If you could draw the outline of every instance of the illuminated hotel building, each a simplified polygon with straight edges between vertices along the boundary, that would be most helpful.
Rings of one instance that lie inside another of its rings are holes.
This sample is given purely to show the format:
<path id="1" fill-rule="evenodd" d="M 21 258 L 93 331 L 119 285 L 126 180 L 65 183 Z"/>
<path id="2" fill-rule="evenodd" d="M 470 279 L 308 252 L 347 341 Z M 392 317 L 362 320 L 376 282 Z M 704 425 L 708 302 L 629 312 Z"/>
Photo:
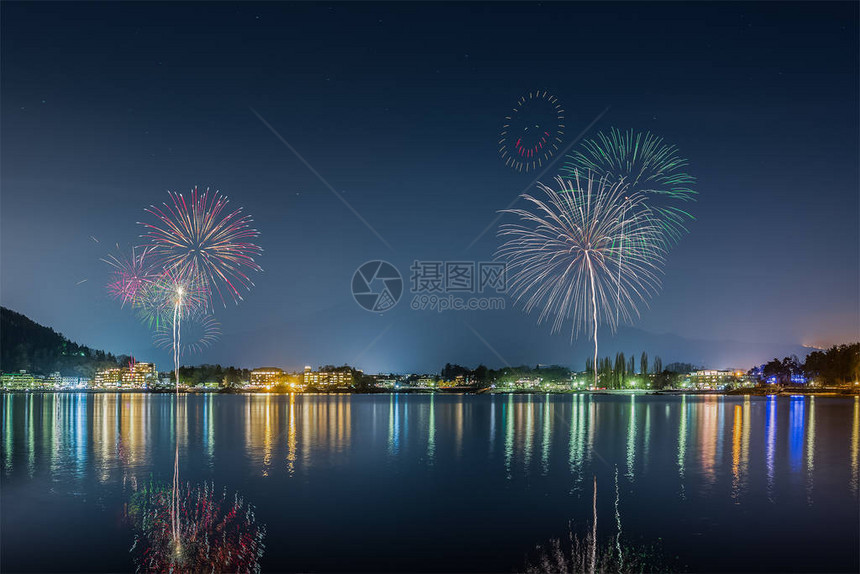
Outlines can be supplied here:
<path id="1" fill-rule="evenodd" d="M 347 387 L 352 385 L 354 381 L 351 370 L 325 371 L 312 371 L 311 366 L 305 366 L 303 382 L 306 386 L 310 385 L 326 387 Z"/>
<path id="2" fill-rule="evenodd" d="M 122 373 L 123 369 L 119 368 L 111 368 L 97 371 L 93 381 L 95 387 L 100 388 L 114 388 L 119 387 L 122 381 Z"/>
<path id="3" fill-rule="evenodd" d="M 282 369 L 274 367 L 263 367 L 252 370 L 250 374 L 250 386 L 267 387 L 276 384 L 281 381 L 284 376 L 284 372 Z"/>
<path id="4" fill-rule="evenodd" d="M 720 387 L 729 383 L 745 383 L 749 382 L 747 375 L 743 371 L 729 370 L 700 370 L 692 372 L 688 375 L 691 385 L 698 388 L 709 388 Z"/>
<path id="5" fill-rule="evenodd" d="M 4 373 L 0 379 L 0 383 L 3 389 L 9 390 L 24 389 L 30 389 L 35 387 L 42 382 L 38 380 L 31 374 L 24 370 L 17 373 Z"/>
<path id="6" fill-rule="evenodd" d="M 77 376 L 62 376 L 62 388 L 84 388 L 88 386 L 89 382 L 88 378 Z"/>
<path id="7" fill-rule="evenodd" d="M 158 374 L 153 363 L 145 363 L 131 362 L 128 368 L 113 368 L 97 371 L 93 383 L 96 388 L 142 388 L 150 386 L 156 382 Z"/>
<path id="8" fill-rule="evenodd" d="M 131 362 L 129 369 L 122 373 L 121 381 L 123 387 L 134 388 L 146 387 L 157 382 L 157 372 L 153 363 L 149 363 Z"/>

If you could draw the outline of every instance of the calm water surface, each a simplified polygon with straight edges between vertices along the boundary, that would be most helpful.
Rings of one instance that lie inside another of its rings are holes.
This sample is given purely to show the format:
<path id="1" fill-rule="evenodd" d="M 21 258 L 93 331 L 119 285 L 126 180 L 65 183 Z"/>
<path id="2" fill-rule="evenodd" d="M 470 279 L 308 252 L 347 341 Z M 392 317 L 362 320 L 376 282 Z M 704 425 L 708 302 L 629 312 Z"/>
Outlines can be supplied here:
<path id="1" fill-rule="evenodd" d="M 171 481 L 175 440 L 179 442 L 182 479 L 236 490 L 257 507 L 257 519 L 267 526 L 263 571 L 511 571 L 521 567 L 535 545 L 567 534 L 568 522 L 584 529 L 591 515 L 592 475 L 598 478 L 599 531 L 606 537 L 615 534 L 615 476 L 617 468 L 623 540 L 640 545 L 660 541 L 664 551 L 689 571 L 859 571 L 860 511 L 858 505 L 858 455 L 860 451 L 860 403 L 859 399 L 549 395 L 442 396 L 368 395 L 341 396 L 197 395 L 180 397 L 176 405 L 171 395 L 66 393 L 2 395 L 2 466 L 0 566 L 1 571 L 126 571 L 134 568 L 129 552 L 134 536 L 123 511 L 132 494 L 148 479 Z"/>

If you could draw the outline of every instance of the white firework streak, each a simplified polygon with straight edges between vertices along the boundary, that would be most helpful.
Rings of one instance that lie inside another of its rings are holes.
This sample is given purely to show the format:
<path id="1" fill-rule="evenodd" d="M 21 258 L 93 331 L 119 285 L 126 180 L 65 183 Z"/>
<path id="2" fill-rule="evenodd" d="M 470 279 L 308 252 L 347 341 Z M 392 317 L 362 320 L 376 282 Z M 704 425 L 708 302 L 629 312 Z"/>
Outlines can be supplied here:
<path id="1" fill-rule="evenodd" d="M 539 183 L 539 187 L 546 195 L 545 200 L 526 194 L 521 197 L 531 204 L 529 209 L 504 210 L 520 218 L 520 223 L 502 225 L 498 236 L 509 238 L 498 250 L 497 257 L 507 262 L 510 294 L 530 313 L 535 309 L 540 309 L 538 323 L 552 320 L 552 332 L 559 332 L 567 321 L 571 322 L 571 341 L 584 329 L 589 330 L 594 343 L 594 372 L 596 386 L 597 342 L 598 324 L 606 324 L 613 333 L 620 322 L 630 322 L 639 317 L 639 307 L 659 291 L 661 267 L 666 257 L 661 227 L 646 206 L 643 193 L 630 193 L 626 184 L 590 175 L 581 178 L 577 172 L 572 179 L 555 178 L 556 189 Z"/>
<path id="2" fill-rule="evenodd" d="M 181 344 L 179 350 L 180 358 L 190 353 L 198 353 L 212 345 L 220 336 L 220 326 L 214 316 L 199 311 L 195 313 L 188 313 L 184 323 L 186 341 Z M 158 348 L 173 349 L 173 326 L 172 321 L 166 319 L 158 325 L 153 334 L 153 342 Z M 189 335 L 188 331 L 189 327 L 197 331 L 194 338 L 188 339 Z M 178 318 L 178 322 L 182 323 L 182 318 Z"/>

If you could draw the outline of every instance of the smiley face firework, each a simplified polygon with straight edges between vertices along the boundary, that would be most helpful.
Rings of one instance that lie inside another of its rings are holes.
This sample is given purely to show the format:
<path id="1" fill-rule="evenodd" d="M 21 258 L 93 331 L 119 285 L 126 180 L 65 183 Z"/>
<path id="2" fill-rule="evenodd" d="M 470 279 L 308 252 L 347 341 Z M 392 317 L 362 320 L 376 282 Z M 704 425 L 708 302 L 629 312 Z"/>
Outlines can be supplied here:
<path id="1" fill-rule="evenodd" d="M 506 165 L 520 171 L 527 172 L 541 168 L 558 150 L 561 143 L 565 127 L 564 111 L 558 99 L 546 91 L 535 91 L 525 95 L 518 100 L 512 111 L 506 118 L 500 135 L 499 152 Z"/>

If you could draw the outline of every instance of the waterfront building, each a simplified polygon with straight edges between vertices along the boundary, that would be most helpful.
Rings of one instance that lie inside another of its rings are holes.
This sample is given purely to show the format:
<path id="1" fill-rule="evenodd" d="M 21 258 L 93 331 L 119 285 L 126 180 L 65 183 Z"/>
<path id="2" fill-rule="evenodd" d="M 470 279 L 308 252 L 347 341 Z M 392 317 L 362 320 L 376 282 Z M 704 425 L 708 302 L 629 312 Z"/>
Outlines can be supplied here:
<path id="1" fill-rule="evenodd" d="M 303 380 L 305 386 L 311 386 L 333 388 L 340 388 L 352 386 L 354 381 L 351 369 L 346 368 L 334 370 L 327 370 L 313 371 L 310 366 L 306 366 L 304 371 Z"/>
<path id="2" fill-rule="evenodd" d="M 375 386 L 378 388 L 388 389 L 392 389 L 396 387 L 401 380 L 397 377 L 385 375 L 377 375 L 374 377 L 375 381 Z"/>
<path id="3" fill-rule="evenodd" d="M 420 377 L 416 380 L 415 385 L 418 388 L 435 388 L 437 384 L 436 377 L 434 376 L 425 375 L 425 376 Z M 458 382 L 455 384 L 459 385 L 463 384 L 462 382 Z"/>
<path id="4" fill-rule="evenodd" d="M 45 378 L 44 383 L 44 388 L 49 389 L 58 389 L 62 388 L 62 377 L 60 372 L 56 371 L 51 373 Z"/>
<path id="5" fill-rule="evenodd" d="M 61 387 L 65 389 L 82 389 L 87 387 L 90 382 L 88 378 L 77 376 L 63 376 L 61 380 Z"/>
<path id="6" fill-rule="evenodd" d="M 129 367 L 122 375 L 121 379 L 123 388 L 147 388 L 153 385 L 157 379 L 158 374 L 153 363 L 137 362 L 133 360 L 129 363 Z"/>
<path id="7" fill-rule="evenodd" d="M 5 390 L 27 390 L 36 388 L 41 385 L 41 381 L 36 378 L 25 370 L 22 370 L 17 373 L 5 373 L 0 376 L 0 385 Z"/>
<path id="8" fill-rule="evenodd" d="M 275 367 L 262 367 L 252 370 L 250 373 L 250 386 L 259 388 L 266 387 L 270 387 L 282 381 L 284 378 L 285 373 L 282 369 Z"/>
<path id="9" fill-rule="evenodd" d="M 122 380 L 123 369 L 115 367 L 116 368 L 103 369 L 96 372 L 93 382 L 95 388 L 108 389 L 116 389 L 120 387 Z"/>
<path id="10" fill-rule="evenodd" d="M 716 370 L 711 369 L 709 370 L 700 370 L 689 373 L 688 376 L 689 386 L 694 388 L 706 390 L 713 389 L 718 389 L 730 385 L 741 385 L 746 386 L 751 383 L 748 376 L 743 371 L 730 369 Z"/>
<path id="11" fill-rule="evenodd" d="M 105 369 L 97 371 L 93 380 L 93 387 L 103 389 L 134 389 L 149 388 L 153 386 L 158 379 L 158 373 L 153 363 L 136 362 L 132 360 L 127 367 L 117 367 Z"/>

